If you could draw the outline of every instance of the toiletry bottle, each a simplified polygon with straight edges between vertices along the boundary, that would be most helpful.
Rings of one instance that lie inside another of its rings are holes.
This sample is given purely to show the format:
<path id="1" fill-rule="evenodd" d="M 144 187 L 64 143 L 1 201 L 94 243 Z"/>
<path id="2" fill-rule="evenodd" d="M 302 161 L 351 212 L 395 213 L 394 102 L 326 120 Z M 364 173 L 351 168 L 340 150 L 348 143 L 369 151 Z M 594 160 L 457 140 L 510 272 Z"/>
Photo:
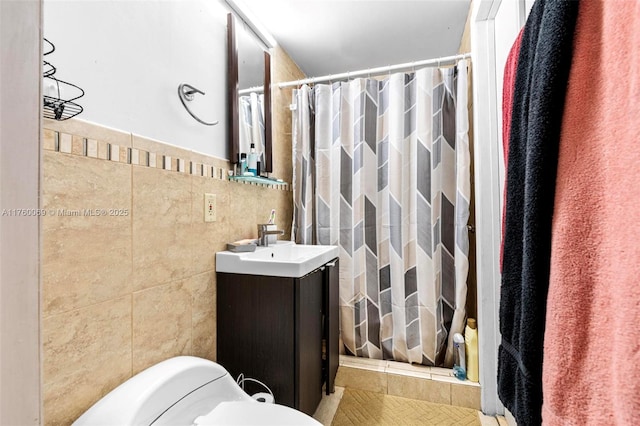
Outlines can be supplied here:
<path id="1" fill-rule="evenodd" d="M 476 320 L 470 317 L 467 321 L 467 325 L 465 328 L 465 345 L 467 360 L 466 359 L 467 377 L 470 381 L 477 382 L 479 381 L 479 371 L 478 348 L 478 337 Z"/>
<path id="2" fill-rule="evenodd" d="M 244 175 L 247 170 L 247 157 L 246 153 L 241 153 L 240 155 L 239 168 L 239 176 L 244 176 Z"/>
<path id="3" fill-rule="evenodd" d="M 248 171 L 249 172 L 253 174 L 253 176 L 257 176 L 258 175 L 257 170 L 257 155 L 254 143 L 250 143 L 250 152 L 247 157 Z"/>
<path id="4" fill-rule="evenodd" d="M 465 380 L 467 376 L 466 370 L 465 357 L 465 341 L 463 337 L 460 333 L 456 333 L 453 335 L 454 357 L 454 365 L 453 370 L 454 376 L 460 380 Z"/>

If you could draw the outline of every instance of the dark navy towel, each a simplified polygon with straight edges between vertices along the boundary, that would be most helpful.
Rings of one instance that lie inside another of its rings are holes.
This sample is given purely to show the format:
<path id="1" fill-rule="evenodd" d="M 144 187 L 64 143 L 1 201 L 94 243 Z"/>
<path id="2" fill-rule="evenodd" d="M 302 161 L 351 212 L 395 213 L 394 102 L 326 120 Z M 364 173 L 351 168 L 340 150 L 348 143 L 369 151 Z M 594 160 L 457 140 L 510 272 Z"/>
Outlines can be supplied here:
<path id="1" fill-rule="evenodd" d="M 500 328 L 502 340 L 499 350 L 498 391 L 500 399 L 512 413 L 520 426 L 541 425 L 543 343 L 551 251 L 551 231 L 558 150 L 565 96 L 571 62 L 573 37 L 578 9 L 578 0 L 536 0 L 523 32 L 516 74 L 508 158 L 505 229 L 500 309 Z"/>

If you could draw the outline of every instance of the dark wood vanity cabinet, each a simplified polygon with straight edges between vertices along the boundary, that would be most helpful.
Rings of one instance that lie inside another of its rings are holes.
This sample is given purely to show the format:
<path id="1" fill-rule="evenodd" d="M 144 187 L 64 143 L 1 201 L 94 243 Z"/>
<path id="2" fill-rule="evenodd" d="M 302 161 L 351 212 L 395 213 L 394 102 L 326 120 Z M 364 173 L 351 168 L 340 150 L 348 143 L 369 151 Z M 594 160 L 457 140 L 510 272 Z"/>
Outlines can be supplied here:
<path id="1" fill-rule="evenodd" d="M 292 407 L 311 415 L 315 412 L 322 396 L 322 386 L 326 382 L 327 393 L 333 392 L 339 354 L 338 259 L 301 278 L 276 277 L 241 274 L 217 273 L 217 361 L 236 379 L 241 372 L 247 378 L 259 380 L 271 388 L 277 403 Z M 246 387 L 249 394 L 266 391 L 259 386 Z"/>

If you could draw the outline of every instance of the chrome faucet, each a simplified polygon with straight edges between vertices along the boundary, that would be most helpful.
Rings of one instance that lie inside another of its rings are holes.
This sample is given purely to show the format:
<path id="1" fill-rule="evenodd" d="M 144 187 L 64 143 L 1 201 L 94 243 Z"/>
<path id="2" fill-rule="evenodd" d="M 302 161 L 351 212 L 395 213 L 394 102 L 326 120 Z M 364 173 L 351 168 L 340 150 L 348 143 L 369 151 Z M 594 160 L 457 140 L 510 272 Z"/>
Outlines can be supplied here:
<path id="1" fill-rule="evenodd" d="M 270 230 L 266 229 L 272 224 L 258 224 L 258 245 L 268 247 L 268 235 L 284 235 L 284 230 Z"/>

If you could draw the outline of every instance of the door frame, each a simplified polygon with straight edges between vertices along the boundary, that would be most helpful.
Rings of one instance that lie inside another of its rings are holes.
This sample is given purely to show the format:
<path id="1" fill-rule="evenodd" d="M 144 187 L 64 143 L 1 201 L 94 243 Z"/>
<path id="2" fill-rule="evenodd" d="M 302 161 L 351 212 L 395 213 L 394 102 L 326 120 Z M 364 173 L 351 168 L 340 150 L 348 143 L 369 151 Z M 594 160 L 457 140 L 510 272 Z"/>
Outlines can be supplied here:
<path id="1" fill-rule="evenodd" d="M 484 413 L 489 415 L 504 414 L 505 410 L 498 397 L 497 385 L 498 348 L 501 338 L 499 330 L 500 268 L 501 220 L 502 216 L 501 205 L 503 183 L 500 178 L 501 156 L 501 130 L 498 125 L 498 117 L 501 112 L 501 99 L 498 95 L 496 81 L 503 76 L 496 68 L 495 19 L 503 0 L 474 0 L 472 4 L 471 27 L 471 47 L 473 68 L 474 171 L 475 195 L 477 276 L 477 293 L 479 344 L 479 375 L 481 386 L 481 406 Z M 523 27 L 527 13 L 526 0 L 517 0 L 519 26 Z"/>
<path id="2" fill-rule="evenodd" d="M 38 425 L 42 423 L 42 348 L 40 332 L 41 280 L 41 182 L 42 92 L 42 0 L 29 1 L 0 1 L 0 93 L 0 194 L 0 333 L 0 424 Z"/>

